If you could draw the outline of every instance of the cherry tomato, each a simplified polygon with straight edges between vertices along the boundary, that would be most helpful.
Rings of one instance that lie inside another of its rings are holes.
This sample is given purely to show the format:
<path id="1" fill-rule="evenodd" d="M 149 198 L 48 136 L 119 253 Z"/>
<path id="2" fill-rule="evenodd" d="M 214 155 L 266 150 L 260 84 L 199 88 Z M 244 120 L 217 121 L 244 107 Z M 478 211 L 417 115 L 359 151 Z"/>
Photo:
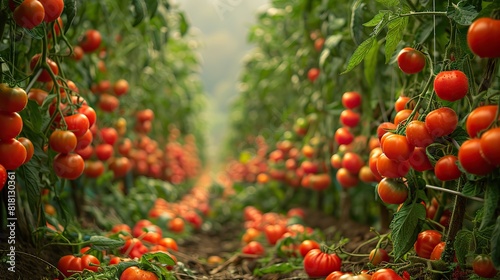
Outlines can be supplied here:
<path id="1" fill-rule="evenodd" d="M 396 129 L 397 127 L 394 123 L 388 122 L 382 122 L 377 128 L 377 134 L 379 141 L 387 131 L 388 132 L 389 132 Z"/>
<path id="2" fill-rule="evenodd" d="M 481 152 L 481 142 L 479 138 L 475 138 L 464 141 L 458 151 L 458 158 L 461 165 L 467 172 L 471 174 L 483 176 L 488 174 L 492 172 L 495 168 L 495 166 L 491 165 L 483 156 Z"/>
<path id="3" fill-rule="evenodd" d="M 468 91 L 469 84 L 468 79 L 464 72 L 457 70 L 450 71 L 443 71 L 438 74 L 437 75 L 434 81 L 434 89 L 438 97 L 444 100 L 452 102 L 459 100 L 465 97 Z"/>
<path id="4" fill-rule="evenodd" d="M 125 94 L 128 92 L 129 88 L 129 83 L 124 79 L 120 79 L 116 81 L 113 86 L 113 91 L 117 97 Z"/>
<path id="5" fill-rule="evenodd" d="M 336 141 L 339 145 L 343 145 L 341 144 L 347 145 L 351 143 L 354 139 L 354 136 L 347 127 L 341 127 L 336 130 L 334 137 Z"/>
<path id="6" fill-rule="evenodd" d="M 403 121 L 407 121 L 411 114 L 413 110 L 411 109 L 404 109 L 398 112 L 397 112 L 394 118 L 394 124 L 397 125 L 403 122 Z M 414 119 L 419 115 L 415 113 L 414 118 Z"/>
<path id="7" fill-rule="evenodd" d="M 117 97 L 114 96 L 110 94 L 104 93 L 102 94 L 101 94 L 99 99 L 98 106 L 100 109 L 106 112 L 112 112 L 116 110 L 119 106 L 120 102 Z"/>
<path id="8" fill-rule="evenodd" d="M 96 178 L 100 176 L 104 173 L 105 169 L 105 167 L 102 161 L 87 161 L 89 160 L 85 161 L 85 167 L 84 172 L 85 176 L 89 177 L 90 178 Z"/>
<path id="9" fill-rule="evenodd" d="M 442 181 L 449 181 L 458 179 L 461 175 L 462 174 L 456 163 L 458 160 L 457 156 L 451 155 L 446 155 L 442 157 L 436 162 L 434 169 L 435 174 L 438 179 Z"/>
<path id="10" fill-rule="evenodd" d="M 495 20 L 497 19 L 483 17 L 476 20 L 470 25 L 468 31 L 467 36 L 467 40 L 469 47 L 473 53 L 477 55 L 482 58 L 495 58 L 500 57 L 500 49 L 496 46 L 500 45 L 500 20 Z"/>
<path id="11" fill-rule="evenodd" d="M 364 162 L 362 158 L 359 154 L 352 152 L 348 152 L 346 153 L 345 153 L 342 159 L 342 167 L 347 169 L 351 174 L 358 174 L 360 170 L 364 165 Z"/>
<path id="12" fill-rule="evenodd" d="M 361 94 L 357 92 L 353 91 L 349 92 L 345 92 L 342 96 L 341 101 L 343 106 L 348 109 L 353 109 L 357 108 L 361 105 L 362 99 Z"/>
<path id="13" fill-rule="evenodd" d="M 404 109 L 414 109 L 412 108 L 407 108 L 408 104 L 409 101 L 410 103 L 411 98 L 409 97 L 400 95 L 396 101 L 395 102 L 394 107 L 396 112 L 398 112 Z"/>
<path id="14" fill-rule="evenodd" d="M 89 122 L 89 127 L 92 127 L 96 121 L 96 114 L 95 110 L 91 107 L 87 105 L 82 105 L 81 107 L 77 109 L 77 112 L 84 114 L 87 118 Z"/>
<path id="15" fill-rule="evenodd" d="M 427 129 L 431 136 L 435 138 L 445 136 L 451 134 L 456 128 L 458 124 L 458 117 L 456 113 L 453 109 L 447 107 L 443 107 L 432 111 L 426 116 L 425 121 L 425 125 Z"/>
<path id="16" fill-rule="evenodd" d="M 50 22 L 54 21 L 60 17 L 64 8 L 64 1 L 62 0 L 37 0 L 43 5 L 45 13 L 44 20 L 46 22 Z"/>
<path id="17" fill-rule="evenodd" d="M 405 161 L 409 159 L 414 150 L 414 146 L 410 144 L 405 136 L 396 134 L 391 134 L 384 139 L 381 143 L 382 150 L 386 156 L 390 159 L 400 161 Z"/>
<path id="18" fill-rule="evenodd" d="M 75 150 L 80 150 L 84 149 L 90 145 L 92 144 L 93 139 L 93 135 L 89 128 L 89 130 L 82 136 L 77 138 L 77 142 Z"/>
<path id="19" fill-rule="evenodd" d="M 22 111 L 26 106 L 28 101 L 28 97 L 26 93 L 22 88 L 18 87 L 11 87 L 5 83 L 0 83 L 0 112 L 12 113 Z"/>
<path id="20" fill-rule="evenodd" d="M 109 164 L 109 169 L 112 170 L 115 178 L 119 178 L 123 177 L 129 172 L 132 167 L 132 165 L 130 161 L 127 157 L 115 157 Z"/>
<path id="21" fill-rule="evenodd" d="M 57 268 L 65 275 L 63 276 L 69 277 L 74 274 L 81 272 L 84 270 L 88 270 L 96 272 L 98 270 L 100 262 L 95 256 L 86 254 L 81 257 L 79 257 L 72 255 L 66 255 L 60 258 L 58 262 Z"/>
<path id="22" fill-rule="evenodd" d="M 158 245 L 161 245 L 165 247 L 174 251 L 178 251 L 178 246 L 176 242 L 173 238 L 168 237 L 164 237 L 166 238 L 163 238 L 158 241 Z"/>
<path id="23" fill-rule="evenodd" d="M 335 254 L 330 254 L 322 252 L 320 249 L 313 249 L 308 252 L 304 258 L 303 262 L 305 271 L 309 277 L 324 277 L 328 276 L 331 272 L 336 271 L 340 271 L 341 267 L 341 259 Z"/>
<path id="24" fill-rule="evenodd" d="M 426 62 L 425 57 L 423 53 L 410 47 L 404 47 L 399 53 L 397 57 L 398 66 L 404 73 L 409 74 L 413 74 L 421 72 L 425 66 Z"/>
<path id="25" fill-rule="evenodd" d="M 0 139 L 7 139 L 14 138 L 18 136 L 22 130 L 23 126 L 23 121 L 20 115 L 17 113 L 0 112 L 0 123 L 2 124 L 2 128 L 0 131 Z"/>
<path id="26" fill-rule="evenodd" d="M 105 144 L 106 143 L 112 145 L 114 145 L 118 139 L 118 133 L 116 129 L 111 127 L 104 127 L 106 128 L 101 128 L 100 132 L 101 138 Z"/>
<path id="27" fill-rule="evenodd" d="M 74 133 L 76 137 L 80 137 L 84 135 L 87 131 L 89 128 L 89 121 L 87 117 L 83 114 L 81 113 L 77 113 L 72 115 L 64 117 L 67 126 L 67 130 L 68 130 Z"/>
<path id="28" fill-rule="evenodd" d="M 443 252 L 445 248 L 446 242 L 441 242 L 437 244 L 432 251 L 430 256 L 430 260 L 440 260 Z"/>
<path id="29" fill-rule="evenodd" d="M 25 160 L 23 163 L 24 164 L 30 161 L 34 154 L 34 146 L 32 142 L 27 138 L 23 137 L 19 137 L 18 140 L 25 148 L 27 153 Z"/>
<path id="30" fill-rule="evenodd" d="M 369 260 L 373 265 L 377 265 L 383 262 L 389 262 L 390 259 L 388 254 L 386 250 L 381 248 L 376 248 L 372 250 L 371 251 L 369 255 Z"/>
<path id="31" fill-rule="evenodd" d="M 24 163 L 27 156 L 27 151 L 23 144 L 19 141 L 15 139 L 11 138 L 12 139 L 0 139 L 0 163 L 5 169 L 10 170 L 14 170 L 21 166 Z"/>
<path id="32" fill-rule="evenodd" d="M 131 266 L 127 268 L 121 273 L 119 280 L 134 280 L 138 279 L 145 280 L 157 280 L 159 279 L 157 275 L 153 272 L 145 270 L 143 270 L 136 266 Z"/>
<path id="33" fill-rule="evenodd" d="M 38 81 L 43 82 L 47 82 L 52 81 L 52 79 L 49 73 L 46 69 L 43 69 L 37 80 Z M 59 69 L 57 65 L 54 61 L 47 57 L 46 62 L 55 76 L 59 73 Z M 30 70 L 34 70 L 38 63 L 41 56 L 41 54 L 35 54 L 30 61 Z"/>
<path id="34" fill-rule="evenodd" d="M 183 219 L 179 217 L 177 217 L 170 220 L 169 219 L 168 226 L 169 230 L 173 232 L 180 233 L 184 231 L 185 224 Z"/>
<path id="35" fill-rule="evenodd" d="M 422 147 L 416 147 L 413 152 L 409 159 L 410 166 L 417 171 L 422 172 L 427 170 L 431 170 L 434 168 L 429 160 L 429 159 L 426 153 L 426 149 Z"/>
<path id="36" fill-rule="evenodd" d="M 271 245 L 275 245 L 280 238 L 286 233 L 286 229 L 285 226 L 278 224 L 271 224 L 265 226 L 264 229 L 265 234 L 269 244 Z"/>
<path id="37" fill-rule="evenodd" d="M 339 184 L 345 189 L 355 187 L 359 182 L 359 177 L 355 174 L 350 173 L 346 168 L 341 168 L 337 171 L 336 176 L 336 178 Z"/>
<path id="38" fill-rule="evenodd" d="M 265 252 L 265 250 L 261 243 L 257 241 L 250 241 L 249 243 L 245 245 L 242 249 L 242 253 L 247 254 L 254 255 L 263 256 Z"/>
<path id="39" fill-rule="evenodd" d="M 313 240 L 303 240 L 299 246 L 299 251 L 302 257 L 305 257 L 308 252 L 313 249 L 320 249 L 320 247 L 319 243 Z"/>
<path id="40" fill-rule="evenodd" d="M 96 30 L 91 29 L 86 31 L 84 35 L 79 39 L 79 45 L 85 53 L 89 53 L 94 51 L 98 49 L 101 43 L 102 39 L 100 32 Z"/>
<path id="41" fill-rule="evenodd" d="M 426 147 L 433 143 L 434 139 L 427 129 L 424 122 L 417 120 L 413 120 L 408 123 L 406 130 L 406 137 L 410 145 L 417 147 Z"/>
<path id="42" fill-rule="evenodd" d="M 383 152 L 378 158 L 376 164 L 377 169 L 380 175 L 384 177 L 392 178 L 396 178 L 403 177 L 408 173 L 410 169 L 410 165 L 409 161 L 400 161 L 389 159 Z"/>
<path id="43" fill-rule="evenodd" d="M 49 145 L 51 149 L 59 153 L 68 153 L 72 152 L 76 148 L 77 142 L 77 138 L 73 132 L 65 130 L 60 130 L 58 129 L 53 132 L 52 133 L 49 138 Z"/>
<path id="44" fill-rule="evenodd" d="M 381 269 L 377 270 L 374 274 L 372 274 L 371 280 L 401 280 L 402 278 L 393 270 L 389 268 L 383 268 L 385 269 Z"/>
<path id="45" fill-rule="evenodd" d="M 32 29 L 41 24 L 44 19 L 45 15 L 44 7 L 39 1 L 35 0 L 24 0 L 20 5 L 16 7 L 13 13 L 13 18 L 17 25 L 24 28 Z"/>
<path id="46" fill-rule="evenodd" d="M 400 204 L 406 201 L 408 194 L 408 188 L 405 183 L 398 179 L 388 178 L 384 178 L 377 184 L 377 192 L 379 196 L 384 203 L 391 204 Z"/>
<path id="47" fill-rule="evenodd" d="M 53 164 L 53 168 L 57 176 L 64 179 L 68 179 L 73 180 L 79 177 L 83 172 L 85 167 L 85 163 L 82 157 L 75 153 L 63 154 L 59 153 L 54 157 Z"/>
<path id="48" fill-rule="evenodd" d="M 487 105 L 485 106 L 478 107 L 471 112 L 468 116 L 466 122 L 466 129 L 470 137 L 479 137 L 481 132 L 489 127 L 494 120 L 498 109 L 497 105 Z"/>
<path id="49" fill-rule="evenodd" d="M 497 272 L 493 264 L 493 262 L 490 256 L 485 254 L 481 254 L 481 255 L 476 256 L 473 261 L 472 265 L 474 272 L 475 273 L 479 276 L 485 278 L 493 278 L 496 276 Z"/>
<path id="50" fill-rule="evenodd" d="M 439 244 L 441 241 L 442 236 L 441 233 L 435 230 L 426 230 L 419 233 L 416 241 L 414 244 L 414 248 L 416 252 L 417 255 L 423 258 L 429 259 L 433 250 L 437 244 Z"/>
<path id="51" fill-rule="evenodd" d="M 481 135 L 480 141 L 481 153 L 486 160 L 491 164 L 495 166 L 500 166 L 500 128 L 492 128 Z"/>
<path id="52" fill-rule="evenodd" d="M 308 71 L 307 75 L 308 79 L 312 82 L 313 82 L 318 78 L 320 74 L 320 70 L 317 68 L 312 68 Z"/>
<path id="53" fill-rule="evenodd" d="M 347 110 L 343 110 L 340 115 L 340 120 L 343 125 L 349 127 L 355 127 L 359 124 L 360 118 L 361 118 L 359 113 L 355 112 L 350 109 L 345 109 Z"/>

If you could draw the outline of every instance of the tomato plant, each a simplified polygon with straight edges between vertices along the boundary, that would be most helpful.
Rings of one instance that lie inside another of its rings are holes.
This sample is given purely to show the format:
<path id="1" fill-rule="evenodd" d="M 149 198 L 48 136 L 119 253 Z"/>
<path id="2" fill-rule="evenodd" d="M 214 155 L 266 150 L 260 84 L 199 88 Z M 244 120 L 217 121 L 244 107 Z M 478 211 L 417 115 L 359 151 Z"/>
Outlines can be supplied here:
<path id="1" fill-rule="evenodd" d="M 341 259 L 335 254 L 331 254 L 323 252 L 319 249 L 312 249 L 305 256 L 303 261 L 304 269 L 309 277 L 324 277 L 328 276 L 331 272 L 336 271 L 340 271 L 341 265 Z"/>

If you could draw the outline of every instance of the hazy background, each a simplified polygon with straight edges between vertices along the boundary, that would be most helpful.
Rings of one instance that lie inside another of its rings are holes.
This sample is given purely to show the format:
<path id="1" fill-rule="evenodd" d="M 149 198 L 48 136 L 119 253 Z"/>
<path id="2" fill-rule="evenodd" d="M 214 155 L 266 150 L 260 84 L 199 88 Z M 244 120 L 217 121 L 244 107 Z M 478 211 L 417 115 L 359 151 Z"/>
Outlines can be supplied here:
<path id="1" fill-rule="evenodd" d="M 209 124 L 208 133 L 208 155 L 212 158 L 218 154 L 218 150 L 221 146 L 228 123 L 228 107 L 237 92 L 236 87 L 242 64 L 241 63 L 243 57 L 253 46 L 247 43 L 248 28 L 255 23 L 256 13 L 259 8 L 266 4 L 269 0 L 176 0 L 177 3 L 186 13 L 192 28 L 191 32 L 198 38 L 202 46 L 200 52 L 202 59 L 202 79 L 208 95 L 208 108 L 206 108 L 206 119 Z"/>

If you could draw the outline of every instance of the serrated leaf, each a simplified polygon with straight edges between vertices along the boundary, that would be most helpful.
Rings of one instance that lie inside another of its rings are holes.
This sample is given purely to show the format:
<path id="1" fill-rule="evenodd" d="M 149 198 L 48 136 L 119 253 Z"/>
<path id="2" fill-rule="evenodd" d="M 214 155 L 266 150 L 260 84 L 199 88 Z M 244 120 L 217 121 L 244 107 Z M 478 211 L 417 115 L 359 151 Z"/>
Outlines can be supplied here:
<path id="1" fill-rule="evenodd" d="M 91 236 L 89 240 L 84 243 L 86 243 L 90 245 L 92 249 L 101 250 L 115 249 L 120 247 L 124 245 L 124 241 L 120 239 L 112 239 L 107 237 L 101 236 Z"/>
<path id="2" fill-rule="evenodd" d="M 452 19 L 457 23 L 461 25 L 467 26 L 471 24 L 478 14 L 478 13 L 475 8 L 475 7 L 469 4 L 465 1 L 462 1 L 457 4 L 453 4 L 448 6 L 447 15 L 450 19 Z"/>
<path id="3" fill-rule="evenodd" d="M 373 27 L 378 25 L 382 22 L 383 22 L 389 13 L 389 11 L 379 11 L 379 13 L 374 16 L 371 20 L 363 24 L 363 26 L 368 27 Z"/>
<path id="4" fill-rule="evenodd" d="M 460 265 L 460 266 L 464 267 L 466 262 L 466 257 L 470 250 L 470 247 L 473 236 L 472 232 L 468 230 L 462 229 L 457 234 L 455 238 L 454 245 L 454 247 L 457 259 Z"/>
<path id="5" fill-rule="evenodd" d="M 462 189 L 462 194 L 473 197 L 480 195 L 483 191 L 480 185 L 475 181 L 473 181 L 467 180 Z"/>
<path id="6" fill-rule="evenodd" d="M 24 29 L 27 34 L 31 37 L 38 40 L 42 39 L 45 36 L 44 27 L 41 25 L 38 26 L 32 29 Z"/>
<path id="7" fill-rule="evenodd" d="M 64 25 L 64 32 L 66 35 L 66 33 L 72 25 L 72 24 L 77 13 L 77 0 L 65 0 L 64 3 L 64 8 L 63 12 L 66 16 L 66 21 Z"/>
<path id="8" fill-rule="evenodd" d="M 349 60 L 348 64 L 345 71 L 340 74 L 344 74 L 350 71 L 360 64 L 366 56 L 373 46 L 373 45 L 377 43 L 377 42 L 374 37 L 370 37 L 358 46 Z"/>
<path id="9" fill-rule="evenodd" d="M 500 188 L 496 185 L 490 182 L 486 184 L 484 200 L 484 211 L 481 224 L 480 229 L 484 229 L 493 222 L 496 216 L 496 211 L 499 206 L 500 200 Z"/>
<path id="10" fill-rule="evenodd" d="M 363 26 L 362 24 L 364 20 L 363 14 L 363 10 L 366 5 L 365 3 L 361 3 L 361 1 L 357 1 L 352 7 L 352 12 L 351 17 L 350 28 L 351 36 L 356 45 L 359 44 L 362 40 L 364 34 L 363 33 Z"/>
<path id="11" fill-rule="evenodd" d="M 385 53 L 386 59 L 386 63 L 388 63 L 392 57 L 392 56 L 398 45 L 402 39 L 406 28 L 408 24 L 408 17 L 403 17 L 396 19 L 388 24 L 388 31 L 386 37 Z"/>
<path id="12" fill-rule="evenodd" d="M 422 226 L 422 222 L 426 217 L 426 211 L 424 205 L 418 203 L 408 205 L 404 205 L 399 211 L 394 214 L 394 217 L 390 225 L 392 240 L 394 245 L 393 254 L 396 261 L 409 251 L 412 247 L 417 238 L 417 236 L 420 231 Z"/>
<path id="13" fill-rule="evenodd" d="M 373 44 L 371 48 L 367 54 L 364 61 L 364 75 L 368 85 L 373 86 L 375 80 L 376 74 L 378 57 L 379 45 L 378 43 L 374 44 Z"/>
<path id="14" fill-rule="evenodd" d="M 28 126 L 33 132 L 41 132 L 43 118 L 40 111 L 39 106 L 35 101 L 31 100 L 29 100 L 26 108 L 20 112 L 20 114 L 23 119 L 23 121 L 24 125 Z"/>
<path id="15" fill-rule="evenodd" d="M 144 0 L 132 0 L 132 3 L 134 20 L 132 25 L 135 27 L 143 21 L 147 14 L 147 8 L 146 4 Z"/>
<path id="16" fill-rule="evenodd" d="M 376 0 L 377 2 L 382 4 L 388 7 L 392 7 L 396 6 L 400 4 L 400 0 Z"/>
<path id="17" fill-rule="evenodd" d="M 494 265 L 497 270 L 500 270 L 500 217 L 497 217 L 497 218 L 493 232 L 491 238 L 491 248 L 492 250 L 491 255 Z"/>
<path id="18" fill-rule="evenodd" d="M 176 263 L 172 257 L 168 254 L 164 252 L 156 252 L 154 253 L 148 253 L 143 255 L 142 257 L 143 259 L 148 261 L 149 263 L 151 260 L 155 260 L 157 262 L 159 262 L 166 265 L 175 265 Z"/>

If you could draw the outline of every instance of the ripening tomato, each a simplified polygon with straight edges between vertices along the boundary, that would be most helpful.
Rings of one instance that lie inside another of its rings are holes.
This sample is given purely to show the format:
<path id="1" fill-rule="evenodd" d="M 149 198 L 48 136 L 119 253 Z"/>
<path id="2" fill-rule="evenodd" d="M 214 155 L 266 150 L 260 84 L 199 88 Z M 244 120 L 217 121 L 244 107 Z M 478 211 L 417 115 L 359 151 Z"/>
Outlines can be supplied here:
<path id="1" fill-rule="evenodd" d="M 489 127 L 494 120 L 498 109 L 497 105 L 485 105 L 487 106 L 476 107 L 468 116 L 466 122 L 466 129 L 470 137 L 479 137 L 481 132 Z"/>
<path id="2" fill-rule="evenodd" d="M 118 133 L 116 129 L 111 127 L 104 127 L 106 128 L 101 128 L 100 132 L 101 138 L 105 144 L 106 143 L 112 145 L 114 145 L 118 139 Z"/>
<path id="3" fill-rule="evenodd" d="M 158 241 L 158 245 L 161 245 L 168 249 L 170 249 L 174 251 L 178 251 L 178 246 L 176 242 L 173 238 L 168 237 L 164 237 Z"/>
<path id="4" fill-rule="evenodd" d="M 320 74 L 320 70 L 317 68 L 312 68 L 308 71 L 307 75 L 308 79 L 312 82 L 313 82 L 318 78 Z"/>
<path id="5" fill-rule="evenodd" d="M 125 94 L 128 92 L 129 88 L 129 83 L 124 79 L 120 79 L 116 81 L 113 86 L 113 90 L 116 96 L 120 96 Z"/>
<path id="6" fill-rule="evenodd" d="M 434 167 L 434 172 L 437 178 L 442 181 L 449 181 L 458 179 L 461 175 L 462 174 L 456 163 L 458 160 L 457 156 L 451 155 L 446 155 L 442 157 L 436 162 L 436 163 Z"/>
<path id="7" fill-rule="evenodd" d="M 84 149 L 93 143 L 93 135 L 89 128 L 86 133 L 82 136 L 77 138 L 77 143 L 75 149 L 76 150 L 80 150 Z"/>
<path id="8" fill-rule="evenodd" d="M 453 70 L 451 71 L 443 71 L 437 74 L 434 80 L 434 89 L 438 97 L 444 100 L 452 102 L 459 100 L 465 97 L 468 91 L 469 86 L 468 79 L 464 72 L 457 70 Z"/>
<path id="9" fill-rule="evenodd" d="M 347 145 L 351 143 L 354 139 L 354 136 L 347 127 L 341 127 L 336 130 L 334 137 L 336 141 L 339 145 L 343 145 L 341 144 Z"/>
<path id="10" fill-rule="evenodd" d="M 432 170 L 434 168 L 431 163 L 426 153 L 426 148 L 420 147 L 416 147 L 413 152 L 409 159 L 410 166 L 415 170 L 421 172 L 428 170 Z"/>
<path id="11" fill-rule="evenodd" d="M 350 173 L 346 168 L 341 168 L 337 171 L 336 176 L 336 178 L 339 184 L 345 189 L 355 187 L 359 182 L 359 177 L 355 174 Z"/>
<path id="12" fill-rule="evenodd" d="M 414 150 L 414 146 L 409 143 L 407 139 L 404 135 L 395 134 L 391 134 L 381 142 L 382 146 L 382 150 L 386 156 L 390 159 L 400 161 L 405 161 L 409 159 Z"/>
<path id="13" fill-rule="evenodd" d="M 34 146 L 32 142 L 27 138 L 23 137 L 19 137 L 18 140 L 25 148 L 27 153 L 26 157 L 23 163 L 24 164 L 31 160 L 34 154 Z"/>
<path id="14" fill-rule="evenodd" d="M 64 276 L 69 277 L 74 274 L 81 272 L 84 270 L 88 270 L 96 272 L 99 268 L 100 262 L 95 256 L 86 254 L 81 257 L 79 257 L 72 255 L 66 255 L 60 258 L 57 265 L 58 270 L 61 271 Z"/>
<path id="15" fill-rule="evenodd" d="M 106 112 L 112 112 L 116 110 L 119 106 L 120 102 L 117 97 L 110 94 L 104 93 L 105 94 L 101 94 L 99 99 L 98 106 L 100 109 Z"/>
<path id="16" fill-rule="evenodd" d="M 12 113 L 22 111 L 26 106 L 28 101 L 28 97 L 26 93 L 23 88 L 17 87 L 11 87 L 5 83 L 0 83 L 0 112 Z"/>
<path id="17" fill-rule="evenodd" d="M 299 246 L 299 251 L 302 257 L 305 257 L 308 252 L 313 249 L 320 249 L 320 247 L 319 243 L 313 240 L 305 239 L 307 240 L 303 240 Z"/>
<path id="18" fill-rule="evenodd" d="M 11 138 L 12 139 L 0 139 L 0 163 L 5 169 L 10 170 L 14 170 L 21 166 L 24 163 L 27 156 L 27 151 L 23 144 L 19 141 L 15 139 Z"/>
<path id="19" fill-rule="evenodd" d="M 143 280 L 157 280 L 159 279 L 157 275 L 154 272 L 141 269 L 139 267 L 135 266 L 131 266 L 127 268 L 121 273 L 119 280 L 138 280 L 140 279 Z"/>
<path id="20" fill-rule="evenodd" d="M 51 149 L 59 153 L 68 153 L 72 152 L 76 148 L 77 142 L 77 138 L 73 132 L 67 130 L 63 130 L 57 129 L 56 130 L 52 132 L 49 138 L 49 145 Z"/>
<path id="21" fill-rule="evenodd" d="M 173 232 L 178 233 L 180 233 L 184 231 L 185 224 L 183 219 L 179 217 L 177 217 L 170 220 L 169 219 L 168 225 L 168 229 Z"/>
<path id="22" fill-rule="evenodd" d="M 432 136 L 427 129 L 424 122 L 417 120 L 413 120 L 408 123 L 406 129 L 406 137 L 410 145 L 417 147 L 426 147 L 434 142 L 434 140 Z"/>
<path id="23" fill-rule="evenodd" d="M 342 167 L 346 169 L 352 174 L 358 174 L 360 170 L 364 165 L 364 161 L 360 155 L 354 152 L 349 152 L 345 153 L 342 159 Z"/>
<path id="24" fill-rule="evenodd" d="M 18 136 L 22 130 L 23 126 L 23 121 L 21 117 L 18 113 L 13 112 L 15 113 L 1 112 L 0 110 L 0 123 L 2 124 L 2 128 L 0 131 L 0 139 L 7 139 L 14 138 Z"/>
<path id="25" fill-rule="evenodd" d="M 100 176 L 104 173 L 105 169 L 105 167 L 102 161 L 91 161 L 87 160 L 86 162 L 85 160 L 85 167 L 84 172 L 85 176 L 89 177 L 90 178 L 96 178 Z"/>
<path id="26" fill-rule="evenodd" d="M 461 165 L 467 172 L 471 174 L 483 176 L 488 174 L 492 172 L 496 167 L 486 161 L 481 152 L 481 142 L 479 138 L 474 138 L 464 141 L 458 151 L 458 158 Z"/>
<path id="27" fill-rule="evenodd" d="M 498 128 L 493 128 L 485 132 L 481 136 L 480 141 L 481 153 L 486 160 L 491 164 L 495 166 L 500 166 L 500 128 L 496 127 Z"/>
<path id="28" fill-rule="evenodd" d="M 353 109 L 357 108 L 361 105 L 362 99 L 361 94 L 355 91 L 350 91 L 352 92 L 345 92 L 342 96 L 341 101 L 343 106 L 348 109 Z"/>
<path id="29" fill-rule="evenodd" d="M 316 277 L 324 277 L 328 276 L 331 272 L 336 271 L 340 271 L 341 267 L 341 259 L 335 254 L 330 254 L 323 252 L 319 249 L 311 249 L 305 256 L 303 261 L 304 269 L 308 276 L 313 278 Z"/>
<path id="30" fill-rule="evenodd" d="M 49 93 L 44 90 L 36 88 L 31 88 L 28 94 L 28 99 L 33 100 L 40 106 L 42 106 L 44 102 L 48 95 L 48 94 Z"/>
<path id="31" fill-rule="evenodd" d="M 242 249 L 242 253 L 252 255 L 263 256 L 265 252 L 265 250 L 263 246 L 260 242 L 256 241 L 250 241 L 249 243 L 245 245 Z"/>
<path id="32" fill-rule="evenodd" d="M 486 17 L 482 17 L 474 21 L 469 27 L 467 35 L 467 39 L 468 45 L 472 52 L 482 58 L 495 58 L 500 57 L 500 49 L 496 46 L 500 45 L 500 20 Z"/>
<path id="33" fill-rule="evenodd" d="M 476 256 L 473 261 L 472 265 L 474 272 L 475 273 L 479 276 L 485 278 L 493 278 L 497 275 L 497 271 L 494 266 L 491 256 L 485 254 L 481 254 L 481 255 Z"/>
<path id="34" fill-rule="evenodd" d="M 388 132 L 395 130 L 397 127 L 394 123 L 390 122 L 382 122 L 377 128 L 377 134 L 379 141 L 387 131 Z"/>
<path id="35" fill-rule="evenodd" d="M 412 113 L 413 110 L 411 109 L 404 109 L 398 112 L 397 112 L 394 118 L 394 124 L 397 125 L 403 122 L 408 120 L 408 119 Z M 414 119 L 416 118 L 418 114 L 415 114 L 413 118 Z"/>
<path id="36" fill-rule="evenodd" d="M 442 107 L 432 111 L 426 116 L 425 121 L 425 125 L 430 135 L 434 138 L 445 136 L 451 134 L 456 128 L 458 124 L 458 117 L 455 111 L 448 107 Z"/>
<path id="37" fill-rule="evenodd" d="M 66 129 L 74 133 L 77 138 L 82 136 L 86 133 L 89 128 L 89 121 L 87 117 L 84 114 L 80 113 L 76 113 L 74 114 L 69 116 L 65 116 L 64 119 L 68 128 Z"/>
<path id="38" fill-rule="evenodd" d="M 406 96 L 400 95 L 396 101 L 395 102 L 394 107 L 396 112 L 398 112 L 405 109 L 413 109 L 411 108 L 407 108 L 408 104 L 409 101 L 410 103 L 411 98 Z"/>
<path id="39" fill-rule="evenodd" d="M 421 72 L 425 66 L 426 62 L 425 57 L 423 53 L 410 47 L 404 47 L 399 53 L 397 57 L 398 66 L 404 73 L 409 74 L 415 74 Z"/>
<path id="40" fill-rule="evenodd" d="M 96 114 L 95 110 L 91 107 L 87 105 L 82 105 L 81 107 L 77 109 L 77 112 L 84 114 L 87 118 L 89 122 L 89 127 L 92 127 L 96 121 Z"/>
<path id="41" fill-rule="evenodd" d="M 445 248 L 446 242 L 441 242 L 437 244 L 432 251 L 430 256 L 430 260 L 440 260 L 443 252 Z"/>
<path id="42" fill-rule="evenodd" d="M 371 251 L 369 255 L 369 262 L 374 265 L 377 265 L 383 262 L 389 262 L 390 259 L 388 254 L 386 250 L 381 248 L 376 248 L 372 250 Z"/>
<path id="43" fill-rule="evenodd" d="M 280 224 L 269 224 L 264 227 L 264 230 L 266 237 L 267 240 L 270 245 L 275 245 L 279 239 L 283 238 L 282 237 L 286 232 L 286 228 L 284 225 Z"/>
<path id="44" fill-rule="evenodd" d="M 7 180 L 7 172 L 4 166 L 0 164 L 0 190 L 1 192 Z"/>
<path id="45" fill-rule="evenodd" d="M 52 81 L 52 79 L 49 73 L 46 69 L 43 69 L 37 80 L 38 81 L 43 82 L 47 82 Z M 49 67 L 55 76 L 59 73 L 59 69 L 57 65 L 54 61 L 47 57 L 46 62 L 49 66 Z M 30 69 L 33 71 L 39 62 L 41 55 L 42 54 L 35 54 L 30 61 Z"/>
<path id="46" fill-rule="evenodd" d="M 402 278 L 393 270 L 389 268 L 383 268 L 385 269 L 380 269 L 376 271 L 376 272 L 372 274 L 371 280 L 402 280 Z"/>
<path id="47" fill-rule="evenodd" d="M 75 153 L 70 153 L 66 154 L 62 153 L 58 153 L 54 158 L 53 163 L 53 168 L 57 176 L 61 178 L 73 180 L 79 177 L 83 172 L 85 168 L 85 163 L 82 157 Z"/>
<path id="48" fill-rule="evenodd" d="M 100 32 L 96 30 L 91 29 L 86 31 L 84 35 L 79 39 L 79 45 L 85 53 L 89 53 L 94 51 L 98 49 L 101 43 L 102 39 Z"/>
<path id="49" fill-rule="evenodd" d="M 44 19 L 45 15 L 45 11 L 43 5 L 39 1 L 35 0 L 24 0 L 20 5 L 16 7 L 13 13 L 13 18 L 17 25 L 24 28 L 32 29 L 41 24 Z"/>
<path id="50" fill-rule="evenodd" d="M 45 14 L 44 19 L 45 22 L 50 22 L 54 21 L 59 18 L 63 11 L 64 7 L 64 1 L 62 0 L 37 0 L 43 5 Z"/>
<path id="51" fill-rule="evenodd" d="M 442 234 L 439 232 L 435 230 L 426 230 L 419 233 L 416 241 L 414 244 L 414 248 L 416 252 L 417 255 L 423 258 L 429 259 L 433 250 L 437 244 L 441 243 Z"/>
<path id="52" fill-rule="evenodd" d="M 408 194 L 408 188 L 404 182 L 399 179 L 388 178 L 384 178 L 377 184 L 377 192 L 379 196 L 384 203 L 391 204 L 400 204 L 406 201 Z"/>
<path id="53" fill-rule="evenodd" d="M 408 173 L 410 169 L 410 165 L 409 161 L 400 161 L 389 159 L 383 152 L 378 158 L 376 164 L 377 170 L 380 175 L 384 177 L 391 178 L 395 178 L 404 177 Z"/>
<path id="54" fill-rule="evenodd" d="M 123 177 L 130 171 L 132 167 L 132 163 L 130 161 L 127 157 L 117 157 L 112 159 L 112 160 L 109 164 L 109 169 L 113 171 L 113 174 L 115 178 L 119 178 Z"/>
<path id="55" fill-rule="evenodd" d="M 361 118 L 359 113 L 355 112 L 354 111 L 350 109 L 345 109 L 347 110 L 343 110 L 340 115 L 340 120 L 343 125 L 349 127 L 355 127 L 359 124 L 360 118 Z"/>

